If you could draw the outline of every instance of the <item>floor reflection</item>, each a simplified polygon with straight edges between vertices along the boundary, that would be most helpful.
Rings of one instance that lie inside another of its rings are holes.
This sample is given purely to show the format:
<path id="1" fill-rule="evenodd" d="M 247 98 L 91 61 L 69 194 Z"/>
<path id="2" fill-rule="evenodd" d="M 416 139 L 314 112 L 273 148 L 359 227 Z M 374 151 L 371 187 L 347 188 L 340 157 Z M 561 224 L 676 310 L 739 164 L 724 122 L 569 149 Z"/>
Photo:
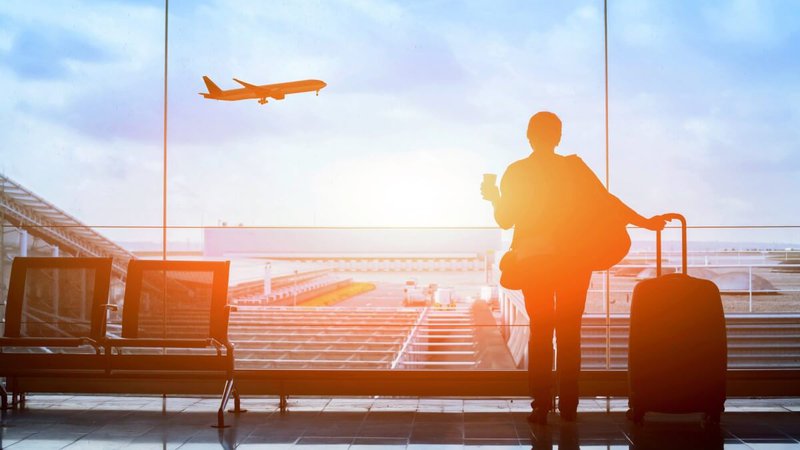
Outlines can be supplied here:
<path id="1" fill-rule="evenodd" d="M 277 399 L 246 399 L 247 413 L 228 416 L 229 428 L 213 429 L 215 399 L 169 398 L 165 412 L 158 397 L 30 396 L 27 410 L 3 412 L 0 430 L 0 447 L 13 449 L 184 448 L 260 449 L 318 446 L 322 448 L 406 448 L 411 449 L 476 447 L 498 449 L 514 448 L 529 449 L 765 449 L 800 448 L 800 400 L 776 400 L 765 406 L 765 400 L 731 400 L 731 411 L 724 414 L 721 426 L 704 429 L 698 415 L 649 415 L 643 426 L 635 426 L 625 419 L 621 401 L 601 402 L 582 400 L 577 423 L 562 422 L 556 414 L 551 414 L 546 426 L 528 424 L 524 403 L 504 400 L 418 399 L 291 399 L 288 412 L 279 412 Z"/>

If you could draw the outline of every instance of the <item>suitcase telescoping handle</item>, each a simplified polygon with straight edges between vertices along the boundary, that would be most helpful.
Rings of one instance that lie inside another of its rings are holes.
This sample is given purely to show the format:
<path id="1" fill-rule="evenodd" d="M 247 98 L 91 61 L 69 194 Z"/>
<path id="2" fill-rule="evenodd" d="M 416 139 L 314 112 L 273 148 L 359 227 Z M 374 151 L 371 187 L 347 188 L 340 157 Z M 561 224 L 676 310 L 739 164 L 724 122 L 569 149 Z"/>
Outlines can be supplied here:
<path id="1" fill-rule="evenodd" d="M 681 222 L 681 241 L 682 263 L 682 274 L 688 274 L 687 267 L 688 254 L 687 253 L 687 226 L 685 217 L 683 215 L 676 213 L 668 213 L 660 216 L 667 221 L 678 220 Z M 656 243 L 657 277 L 660 277 L 662 272 L 662 249 L 661 232 L 660 230 L 656 232 Z"/>

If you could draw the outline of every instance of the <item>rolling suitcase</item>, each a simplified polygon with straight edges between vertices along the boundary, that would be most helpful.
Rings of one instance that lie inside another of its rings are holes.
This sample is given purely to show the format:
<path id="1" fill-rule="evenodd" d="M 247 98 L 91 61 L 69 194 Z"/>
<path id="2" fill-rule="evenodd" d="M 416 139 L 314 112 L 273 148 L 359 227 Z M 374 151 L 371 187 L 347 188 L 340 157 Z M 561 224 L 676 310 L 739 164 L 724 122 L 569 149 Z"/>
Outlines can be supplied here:
<path id="1" fill-rule="evenodd" d="M 667 214 L 664 218 L 680 220 L 682 231 L 682 273 L 661 275 L 661 233 L 657 231 L 657 277 L 640 282 L 635 286 L 631 302 L 628 362 L 629 372 L 629 403 L 628 418 L 639 424 L 647 412 L 680 413 L 705 412 L 704 420 L 709 423 L 719 423 L 726 396 L 727 342 L 724 314 L 720 294 L 716 285 L 710 281 L 689 276 L 687 270 L 686 220 L 680 214 Z"/>

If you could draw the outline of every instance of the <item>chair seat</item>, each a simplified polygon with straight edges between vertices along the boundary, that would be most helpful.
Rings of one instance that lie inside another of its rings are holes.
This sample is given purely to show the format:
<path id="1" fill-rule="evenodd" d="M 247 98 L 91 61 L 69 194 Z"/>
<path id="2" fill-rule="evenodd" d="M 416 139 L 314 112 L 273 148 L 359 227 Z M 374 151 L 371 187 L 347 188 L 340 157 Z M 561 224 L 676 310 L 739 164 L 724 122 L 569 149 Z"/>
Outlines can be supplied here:
<path id="1" fill-rule="evenodd" d="M 77 373 L 97 372 L 102 373 L 106 370 L 107 365 L 105 356 L 92 353 L 78 354 L 54 353 L 0 353 L 0 376 L 17 376 L 28 375 L 32 376 L 48 374 L 52 376 L 59 375 L 66 372 Z"/>
<path id="2" fill-rule="evenodd" d="M 187 354 L 172 354 L 168 355 L 158 354 L 113 354 L 108 356 L 108 367 L 111 373 L 122 371 L 148 371 L 154 375 L 160 372 L 183 372 L 192 373 L 198 371 L 217 371 L 233 373 L 234 361 L 232 355 L 221 355 L 211 354 L 207 355 Z"/>
<path id="3" fill-rule="evenodd" d="M 216 347 L 213 340 L 209 339 L 169 339 L 147 338 L 110 338 L 105 341 L 108 346 L 113 347 L 138 347 L 157 348 L 161 347 L 180 348 L 197 348 Z"/>
<path id="4" fill-rule="evenodd" d="M 69 338 L 55 337 L 2 337 L 0 340 L 0 347 L 78 347 L 86 345 L 91 345 L 96 347 L 97 343 L 87 338 L 77 338 L 67 337 Z"/>

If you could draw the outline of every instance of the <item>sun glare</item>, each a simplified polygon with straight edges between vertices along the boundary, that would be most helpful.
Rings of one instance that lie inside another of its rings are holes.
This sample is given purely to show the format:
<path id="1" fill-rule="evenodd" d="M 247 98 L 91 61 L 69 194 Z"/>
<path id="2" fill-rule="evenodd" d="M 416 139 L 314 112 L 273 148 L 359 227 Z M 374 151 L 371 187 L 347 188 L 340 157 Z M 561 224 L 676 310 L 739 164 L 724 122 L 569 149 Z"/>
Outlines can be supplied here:
<path id="1" fill-rule="evenodd" d="M 486 212 L 486 205 L 480 198 L 479 190 L 481 172 L 479 159 L 467 152 L 457 151 L 431 152 L 424 151 L 397 154 L 366 160 L 352 160 L 337 164 L 320 175 L 316 191 L 319 218 L 327 223 L 340 225 L 377 226 L 450 226 L 480 223 Z"/>

